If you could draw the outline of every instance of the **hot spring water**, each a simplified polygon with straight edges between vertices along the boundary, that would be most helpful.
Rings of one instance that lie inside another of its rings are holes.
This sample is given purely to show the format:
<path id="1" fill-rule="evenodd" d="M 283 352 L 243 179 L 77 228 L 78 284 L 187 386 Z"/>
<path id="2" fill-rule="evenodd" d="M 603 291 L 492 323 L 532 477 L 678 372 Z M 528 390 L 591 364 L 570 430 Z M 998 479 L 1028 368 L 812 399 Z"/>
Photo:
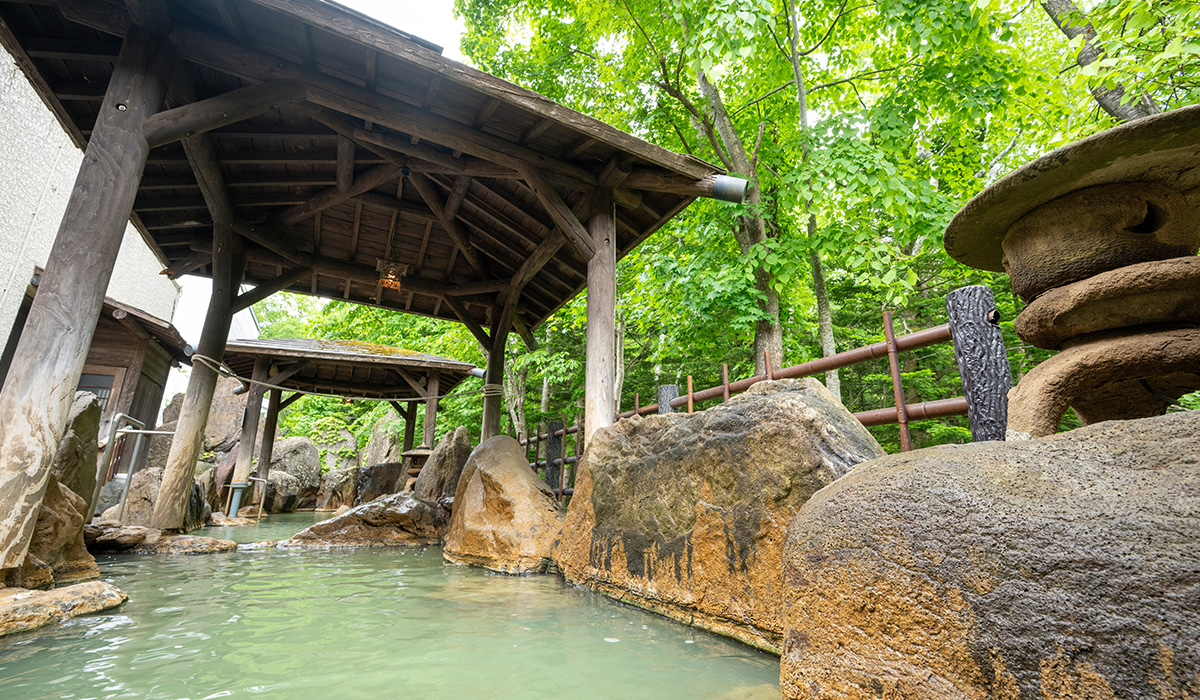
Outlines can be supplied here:
<path id="1" fill-rule="evenodd" d="M 109 698 L 190 699 L 260 696 L 274 698 L 412 698 L 452 700 L 506 698 L 778 698 L 778 659 L 744 646 L 566 585 L 555 576 L 507 577 L 443 563 L 439 548 L 321 551 L 266 548 L 220 555 L 184 556 L 112 556 L 99 559 L 104 578 L 126 591 L 131 599 L 119 609 L 0 639 L 0 699 L 9 700 Z M 321 518 L 310 514 L 268 517 L 261 526 L 203 530 L 201 534 L 245 540 L 281 539 Z"/>

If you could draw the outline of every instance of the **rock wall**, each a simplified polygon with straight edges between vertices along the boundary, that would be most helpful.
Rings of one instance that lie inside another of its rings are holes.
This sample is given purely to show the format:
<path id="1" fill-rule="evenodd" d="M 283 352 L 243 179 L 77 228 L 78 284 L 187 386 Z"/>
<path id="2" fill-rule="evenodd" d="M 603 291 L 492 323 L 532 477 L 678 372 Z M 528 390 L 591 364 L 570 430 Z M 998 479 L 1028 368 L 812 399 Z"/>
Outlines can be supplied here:
<path id="1" fill-rule="evenodd" d="M 402 463 L 385 463 L 359 467 L 357 472 L 356 503 L 361 504 L 366 503 L 381 496 L 396 493 L 402 490 L 407 477 L 407 471 Z"/>
<path id="2" fill-rule="evenodd" d="M 465 427 L 460 426 L 454 431 L 445 435 L 431 453 L 420 473 L 413 488 L 414 495 L 419 499 L 442 503 L 447 505 L 452 504 L 460 477 L 472 450 L 469 432 Z"/>
<path id="3" fill-rule="evenodd" d="M 784 556 L 786 639 L 780 667 L 784 698 L 934 700 L 969 698 L 1060 700 L 1200 698 L 1200 410 L 1141 420 L 1107 422 L 1032 441 L 936 447 L 865 463 L 812 498 L 790 524 Z"/>
<path id="4" fill-rule="evenodd" d="M 470 455 L 458 480 L 450 524 L 443 551 L 444 558 L 453 563 L 477 565 L 500 573 L 519 574 L 543 571 L 547 565 L 562 527 L 562 516 L 552 493 L 529 467 L 523 449 L 512 436 L 500 435 L 484 441 Z"/>
<path id="5" fill-rule="evenodd" d="M 343 506 L 351 506 L 356 502 L 359 467 L 353 467 L 345 469 L 334 470 L 326 473 L 322 476 L 321 485 L 316 499 L 315 510 L 322 511 L 334 511 Z"/>
<path id="6" fill-rule="evenodd" d="M 59 484 L 55 476 L 51 475 L 40 507 L 26 558 L 20 567 L 0 571 L 0 587 L 43 588 L 71 583 L 98 577 L 99 571 L 94 559 L 87 551 L 84 541 L 83 529 L 88 503 L 69 489 Z"/>
<path id="7" fill-rule="evenodd" d="M 289 437 L 275 442 L 272 449 L 270 471 L 279 471 L 289 474 L 297 480 L 297 507 L 310 508 L 315 505 L 322 481 L 322 466 L 319 460 L 318 450 L 313 441 L 305 437 Z"/>
<path id="8" fill-rule="evenodd" d="M 849 471 L 855 464 L 884 454 L 862 425 L 815 379 L 763 382 L 725 403 L 695 414 L 670 414 L 630 418 L 597 432 L 579 465 L 574 494 L 556 561 L 569 581 L 590 586 L 622 600 L 772 651 L 780 649 L 783 638 L 780 568 L 787 523 L 813 493 Z"/>

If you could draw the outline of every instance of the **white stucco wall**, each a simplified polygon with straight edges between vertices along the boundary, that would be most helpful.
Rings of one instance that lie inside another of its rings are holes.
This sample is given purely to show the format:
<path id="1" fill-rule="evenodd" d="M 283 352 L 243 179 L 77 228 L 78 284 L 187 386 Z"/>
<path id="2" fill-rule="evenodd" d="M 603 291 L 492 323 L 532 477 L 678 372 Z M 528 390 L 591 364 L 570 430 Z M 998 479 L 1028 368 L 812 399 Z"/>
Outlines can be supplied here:
<path id="1" fill-rule="evenodd" d="M 45 266 L 62 216 L 66 208 L 83 154 L 71 141 L 7 52 L 0 50 L 0 174 L 0 281 L 0 346 L 6 341 L 35 266 Z M 117 300 L 168 321 L 172 320 L 180 288 L 175 282 L 159 274 L 163 265 L 145 244 L 131 224 L 126 231 L 107 294 Z"/>

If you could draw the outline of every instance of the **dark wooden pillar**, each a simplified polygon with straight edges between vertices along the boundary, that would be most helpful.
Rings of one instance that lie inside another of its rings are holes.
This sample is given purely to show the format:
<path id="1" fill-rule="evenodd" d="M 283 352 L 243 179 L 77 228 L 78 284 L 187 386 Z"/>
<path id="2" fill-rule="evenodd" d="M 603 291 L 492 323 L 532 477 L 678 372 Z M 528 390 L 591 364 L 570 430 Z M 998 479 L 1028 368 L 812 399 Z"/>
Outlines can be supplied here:
<path id="1" fill-rule="evenodd" d="M 439 399 L 439 375 L 438 371 L 432 371 L 428 376 L 426 387 L 427 394 L 426 407 L 424 421 L 423 445 L 433 448 L 435 437 L 436 417 Z"/>
<path id="2" fill-rule="evenodd" d="M 587 284 L 584 441 L 589 442 L 595 431 L 613 424 L 615 407 L 614 387 L 615 375 L 615 314 L 616 292 L 615 257 L 616 240 L 614 204 L 610 193 L 600 191 L 588 225 L 596 252 L 589 262 Z"/>
<path id="3" fill-rule="evenodd" d="M 417 408 L 417 402 L 411 401 L 406 404 L 405 411 L 401 414 L 405 422 L 402 451 L 407 452 L 413 449 L 414 445 Z"/>
<path id="4" fill-rule="evenodd" d="M 275 440 L 281 401 L 281 389 L 268 389 L 268 407 L 263 429 L 263 441 L 260 448 L 257 472 L 258 478 L 266 480 L 268 474 L 273 455 L 273 444 Z M 261 503 L 263 486 L 262 482 L 256 482 L 254 492 L 254 501 Z"/>
<path id="5" fill-rule="evenodd" d="M 130 29 L 119 56 L 36 295 L 0 396 L 0 533 L 0 569 L 16 567 L 24 560 L 48 479 L 49 467 L 65 427 L 65 422 L 88 351 L 149 151 L 141 129 L 146 118 L 161 108 L 174 65 L 174 54 L 162 37 L 135 26 Z"/>
<path id="6" fill-rule="evenodd" d="M 231 484 L 233 492 L 229 515 L 236 517 L 245 488 L 248 484 L 258 429 L 261 417 L 262 401 L 266 389 L 258 382 L 264 382 L 270 374 L 270 358 L 260 357 L 255 362 L 252 373 L 252 382 L 243 416 L 242 427 Z"/>
<path id="7" fill-rule="evenodd" d="M 482 441 L 500 434 L 500 421 L 503 404 L 503 398 L 502 391 L 505 366 L 505 348 L 509 330 L 495 325 L 492 329 L 493 346 L 488 354 L 486 371 L 485 388 L 490 385 L 494 390 L 485 392 L 483 402 Z"/>
<path id="8" fill-rule="evenodd" d="M 1005 440 L 1007 421 L 1007 393 L 1014 383 L 999 323 L 999 316 L 992 291 L 987 286 L 975 285 L 954 290 L 947 295 L 946 303 L 955 352 L 965 396 L 968 402 L 968 418 L 974 441 Z"/>
<path id="9" fill-rule="evenodd" d="M 182 526 L 194 474 L 195 465 L 202 449 L 204 434 L 219 373 L 207 363 L 194 359 L 187 390 L 169 452 L 162 483 L 151 521 L 152 527 L 174 531 Z M 231 306 L 245 265 L 241 256 L 235 254 L 233 233 L 231 226 L 218 224 L 214 228 L 213 291 L 196 354 L 217 361 L 223 359 L 232 318 Z"/>

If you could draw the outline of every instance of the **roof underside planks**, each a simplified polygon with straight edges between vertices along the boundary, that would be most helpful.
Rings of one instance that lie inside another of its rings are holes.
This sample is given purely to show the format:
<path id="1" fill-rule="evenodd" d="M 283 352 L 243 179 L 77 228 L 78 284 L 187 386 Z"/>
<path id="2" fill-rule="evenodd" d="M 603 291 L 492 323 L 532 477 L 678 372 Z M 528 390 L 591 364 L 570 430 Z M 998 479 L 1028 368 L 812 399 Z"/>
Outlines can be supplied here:
<path id="1" fill-rule="evenodd" d="M 275 368 L 271 374 L 283 373 L 287 378 L 268 382 L 292 390 L 329 394 L 351 398 L 386 399 L 401 401 L 423 400 L 427 398 L 413 386 L 427 387 L 429 374 L 438 373 L 438 395 L 446 395 L 476 369 L 471 364 L 436 356 L 377 344 L 354 341 L 314 339 L 259 339 L 228 341 L 223 362 L 240 377 L 251 377 L 256 359 L 267 358 Z M 289 373 L 297 363 L 302 363 L 299 369 Z"/>
<path id="2" fill-rule="evenodd" d="M 632 190 L 617 193 L 617 256 L 626 254 L 695 198 L 683 185 L 716 174 L 715 166 L 652 145 L 504 81 L 445 58 L 428 43 L 322 0 L 198 0 L 167 3 L 173 24 L 168 36 L 180 57 L 168 106 L 174 108 L 265 82 L 287 81 L 300 87 L 298 98 L 206 133 L 242 235 L 248 239 L 246 283 L 256 284 L 309 267 L 287 290 L 366 304 L 489 327 L 498 320 L 504 299 L 519 296 L 517 323 L 535 326 L 583 289 L 586 281 L 586 243 L 568 221 L 587 218 L 593 189 L 627 172 L 682 184 L 679 192 Z M 80 146 L 90 136 L 129 17 L 122 3 L 111 0 L 0 1 L 0 37 Z M 133 220 L 172 273 L 210 275 L 212 218 L 188 152 L 175 140 L 151 151 L 134 209 Z M 382 259 L 408 267 L 399 291 L 378 285 L 376 265 Z"/>

